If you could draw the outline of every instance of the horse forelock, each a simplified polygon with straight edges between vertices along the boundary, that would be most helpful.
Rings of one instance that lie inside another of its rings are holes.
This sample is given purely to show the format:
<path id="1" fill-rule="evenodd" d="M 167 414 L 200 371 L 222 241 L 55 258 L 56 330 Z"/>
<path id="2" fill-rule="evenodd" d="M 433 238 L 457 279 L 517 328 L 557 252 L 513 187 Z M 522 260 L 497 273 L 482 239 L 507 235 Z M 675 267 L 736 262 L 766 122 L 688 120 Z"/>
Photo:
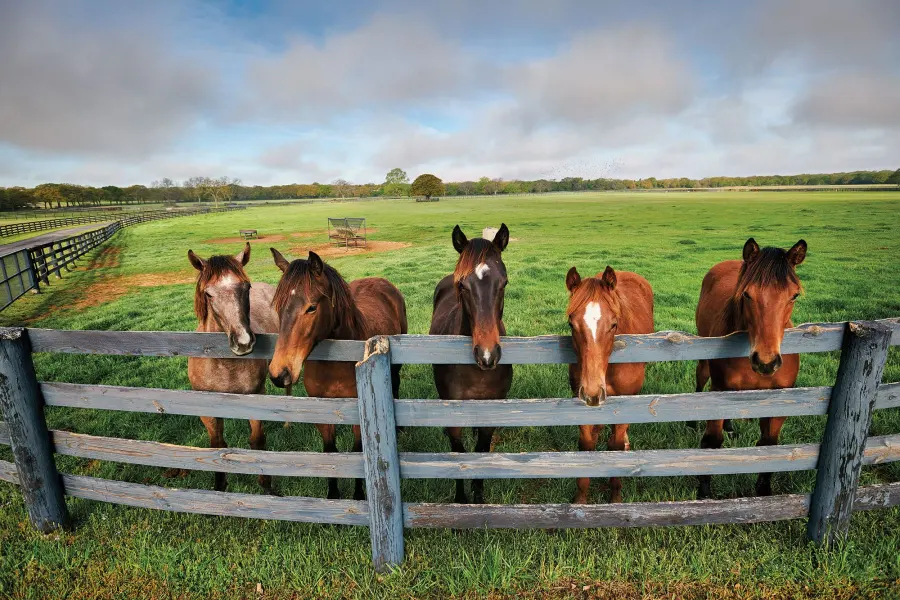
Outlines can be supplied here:
<path id="1" fill-rule="evenodd" d="M 732 329 L 739 326 L 738 322 L 742 311 L 745 291 L 751 286 L 757 286 L 761 288 L 773 288 L 781 290 L 792 284 L 802 287 L 794 266 L 788 258 L 788 252 L 784 249 L 773 247 L 766 247 L 761 249 L 756 257 L 750 262 L 744 261 L 739 272 L 738 281 L 733 294 L 729 299 L 725 311 L 721 314 L 725 325 Z"/>
<path id="2" fill-rule="evenodd" d="M 473 273 L 479 265 L 486 262 L 490 259 L 495 259 L 502 262 L 501 253 L 491 241 L 480 238 L 470 239 L 460 256 L 454 271 L 454 283 L 458 283 Z"/>
<path id="3" fill-rule="evenodd" d="M 241 264 L 235 257 L 228 255 L 220 255 L 210 257 L 198 275 L 195 291 L 194 305 L 195 313 L 202 324 L 208 317 L 208 307 L 206 293 L 207 288 L 228 276 L 232 276 L 242 283 L 250 283 L 250 279 L 246 274 Z"/>
<path id="4" fill-rule="evenodd" d="M 567 309 L 567 318 L 584 311 L 589 303 L 599 301 L 605 297 L 615 313 L 621 317 L 621 313 L 625 306 L 620 300 L 619 296 L 608 284 L 598 277 L 591 277 L 582 280 L 571 297 Z"/>

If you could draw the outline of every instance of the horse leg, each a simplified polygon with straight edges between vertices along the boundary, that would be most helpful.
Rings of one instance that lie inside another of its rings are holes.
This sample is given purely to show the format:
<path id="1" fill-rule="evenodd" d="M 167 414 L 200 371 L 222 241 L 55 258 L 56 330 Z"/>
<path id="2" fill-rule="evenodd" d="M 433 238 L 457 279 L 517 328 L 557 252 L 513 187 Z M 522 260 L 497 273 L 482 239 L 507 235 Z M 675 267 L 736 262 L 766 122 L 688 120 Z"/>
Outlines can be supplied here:
<path id="1" fill-rule="evenodd" d="M 706 424 L 706 430 L 701 442 L 701 448 L 706 449 L 716 449 L 721 448 L 724 439 L 723 428 L 723 420 L 709 420 Z M 697 499 L 703 499 L 711 497 L 711 475 L 702 475 L 698 477 L 699 483 L 697 495 Z"/>
<path id="2" fill-rule="evenodd" d="M 332 453 L 337 452 L 335 437 L 336 427 L 332 424 L 315 424 L 322 437 L 323 441 L 323 452 L 328 453 Z M 327 481 L 328 489 L 326 499 L 340 499 L 340 492 L 338 486 L 337 479 L 328 477 Z"/>
<path id="3" fill-rule="evenodd" d="M 223 448 L 227 447 L 224 437 L 224 421 L 222 418 L 208 417 L 201 417 L 201 420 L 206 428 L 209 436 L 210 444 L 210 448 Z M 214 489 L 217 491 L 225 491 L 227 484 L 225 473 L 219 472 L 215 472 L 215 478 Z"/>
<path id="4" fill-rule="evenodd" d="M 475 448 L 475 452 L 490 452 L 493 435 L 495 428 L 491 427 L 479 427 L 477 430 L 477 440 Z M 484 480 L 480 479 L 476 479 L 472 481 L 473 503 L 480 504 L 484 503 L 483 493 L 484 485 Z"/>
<path id="5" fill-rule="evenodd" d="M 779 438 L 781 429 L 786 419 L 783 417 L 774 417 L 770 418 L 760 418 L 760 424 L 761 436 L 756 446 L 762 446 L 777 445 Z M 760 473 L 756 485 L 756 496 L 770 496 L 772 492 L 771 482 L 773 473 Z"/>
<path id="6" fill-rule="evenodd" d="M 462 440 L 462 433 L 463 429 L 459 427 L 447 427 L 444 432 L 448 437 L 450 442 L 451 452 L 465 453 L 466 450 Z M 467 504 L 468 500 L 465 489 L 465 481 L 457 479 L 456 482 L 456 493 L 454 503 Z"/>
<path id="7" fill-rule="evenodd" d="M 696 369 L 695 378 L 696 376 L 696 384 L 695 391 L 699 393 L 703 391 L 710 377 L 708 360 L 699 360 Z M 699 422 L 695 421 L 689 421 L 685 424 L 692 428 L 696 428 Z"/>
<path id="8" fill-rule="evenodd" d="M 579 428 L 579 451 L 595 451 L 597 444 L 601 425 L 581 425 Z M 576 493 L 573 499 L 572 503 L 577 504 L 587 504 L 587 500 L 590 486 L 590 478 L 576 478 Z"/>
<path id="9" fill-rule="evenodd" d="M 251 449 L 258 450 L 266 450 L 266 439 L 262 421 L 258 420 L 249 420 L 251 432 L 249 441 Z M 275 495 L 272 485 L 272 480 L 270 475 L 259 475 L 258 480 L 259 484 L 267 494 Z"/>
<path id="10" fill-rule="evenodd" d="M 357 452 L 361 453 L 363 449 L 362 444 L 361 428 L 360 425 L 353 425 L 352 427 L 354 438 L 353 452 Z M 364 485 L 366 480 L 359 478 L 355 480 L 354 500 L 365 500 L 366 498 Z"/>
<path id="11" fill-rule="evenodd" d="M 617 451 L 630 450 L 630 445 L 627 432 L 629 424 L 618 424 L 611 427 L 611 433 L 608 442 L 608 450 Z M 622 495 L 621 491 L 622 485 L 619 477 L 610 478 L 610 503 L 618 503 L 622 502 Z"/>

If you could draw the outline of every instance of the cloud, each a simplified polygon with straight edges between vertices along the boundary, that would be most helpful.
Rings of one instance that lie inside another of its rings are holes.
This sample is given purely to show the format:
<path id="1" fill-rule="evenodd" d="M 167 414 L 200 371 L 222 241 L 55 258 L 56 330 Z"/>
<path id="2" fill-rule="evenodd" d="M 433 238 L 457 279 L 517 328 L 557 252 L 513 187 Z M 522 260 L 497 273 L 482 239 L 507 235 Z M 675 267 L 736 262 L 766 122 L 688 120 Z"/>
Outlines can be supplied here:
<path id="1" fill-rule="evenodd" d="M 216 78 L 209 68 L 195 60 L 172 54 L 162 37 L 153 31 L 157 23 L 125 21 L 112 25 L 99 18 L 93 25 L 69 14 L 78 10 L 74 5 L 61 4 L 54 6 L 39 2 L 4 2 L 0 30 L 0 139 L 15 146 L 54 153 L 113 154 L 142 155 L 168 146 L 199 120 L 215 101 Z"/>
<path id="2" fill-rule="evenodd" d="M 900 128 L 900 76 L 891 76 L 880 73 L 858 73 L 829 77 L 817 82 L 809 88 L 794 110 L 795 122 L 811 126 L 820 125 L 847 128 L 880 128 L 895 129 Z"/>

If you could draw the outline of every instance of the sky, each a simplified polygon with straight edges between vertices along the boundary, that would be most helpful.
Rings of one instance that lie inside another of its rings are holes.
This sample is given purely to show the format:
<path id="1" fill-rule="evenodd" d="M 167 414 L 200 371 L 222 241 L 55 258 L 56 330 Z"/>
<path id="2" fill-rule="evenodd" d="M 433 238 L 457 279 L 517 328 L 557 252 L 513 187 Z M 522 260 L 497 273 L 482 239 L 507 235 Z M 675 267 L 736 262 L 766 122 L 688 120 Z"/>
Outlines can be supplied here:
<path id="1" fill-rule="evenodd" d="M 215 2 L 200 0 L 0 0 L 0 186 L 63 182 L 97 186 L 143 184 L 165 177 L 178 181 L 194 176 L 236 176 L 246 185 L 328 182 L 341 177 L 355 183 L 380 183 L 389 169 L 400 166 L 412 177 L 430 171 L 448 182 L 479 178 L 528 179 L 574 176 L 627 178 L 806 173 L 900 168 L 900 2 L 885 0 L 616 1 L 594 0 L 350 0 L 346 1 L 238 0 Z"/>

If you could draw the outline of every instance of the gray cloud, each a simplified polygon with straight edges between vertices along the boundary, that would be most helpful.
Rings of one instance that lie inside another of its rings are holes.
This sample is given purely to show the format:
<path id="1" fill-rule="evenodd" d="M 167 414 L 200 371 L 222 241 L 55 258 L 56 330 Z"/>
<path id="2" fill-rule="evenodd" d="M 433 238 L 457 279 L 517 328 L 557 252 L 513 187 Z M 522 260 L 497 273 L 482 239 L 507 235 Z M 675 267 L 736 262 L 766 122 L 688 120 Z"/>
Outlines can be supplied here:
<path id="1" fill-rule="evenodd" d="M 900 128 L 900 76 L 892 76 L 882 73 L 860 73 L 849 75 L 832 76 L 819 81 L 809 89 L 795 107 L 794 112 L 795 122 L 806 125 L 820 125 L 851 128 Z"/>
<path id="2" fill-rule="evenodd" d="M 205 65 L 185 57 L 172 55 L 162 37 L 156 33 L 158 23 L 128 19 L 111 26 L 107 19 L 81 19 L 70 14 L 79 10 L 75 5 L 61 4 L 54 6 L 41 2 L 8 2 L 3 5 L 0 31 L 0 139 L 19 147 L 49 152 L 100 153 L 139 155 L 165 147 L 192 125 L 215 104 L 215 77 Z M 79 5 L 84 9 L 101 8 Z"/>

